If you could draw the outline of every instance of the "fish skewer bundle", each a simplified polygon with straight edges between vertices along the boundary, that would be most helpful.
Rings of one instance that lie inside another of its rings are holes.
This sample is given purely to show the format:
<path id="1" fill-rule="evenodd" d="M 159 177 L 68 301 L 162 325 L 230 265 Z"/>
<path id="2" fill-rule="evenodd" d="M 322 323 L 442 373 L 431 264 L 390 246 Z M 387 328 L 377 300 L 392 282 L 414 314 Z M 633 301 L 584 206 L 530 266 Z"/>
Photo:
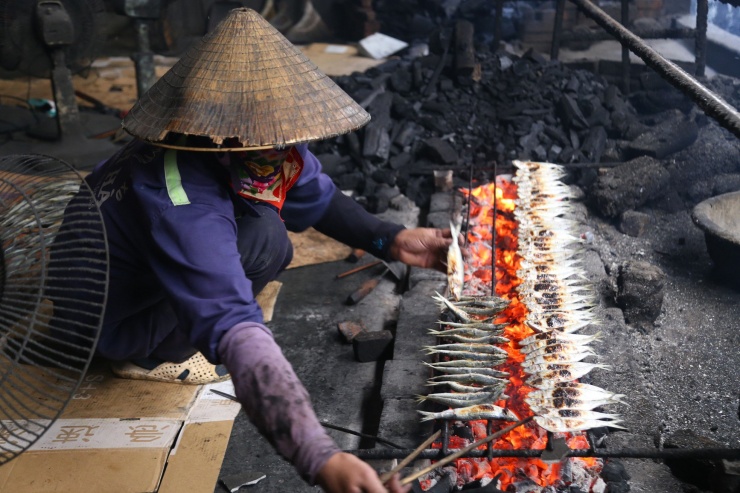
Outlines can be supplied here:
<path id="1" fill-rule="evenodd" d="M 437 419 L 453 419 L 466 420 L 489 419 L 517 421 L 518 417 L 512 411 L 495 405 L 496 401 L 509 398 L 503 392 L 508 383 L 508 373 L 494 369 L 506 361 L 509 353 L 495 345 L 510 342 L 502 335 L 506 324 L 496 324 L 493 319 L 510 304 L 507 300 L 492 296 L 464 296 L 464 266 L 462 254 L 457 239 L 460 230 L 451 223 L 452 234 L 454 239 L 448 255 L 448 298 L 436 292 L 434 299 L 440 303 L 440 309 L 457 320 L 440 322 L 441 328 L 429 330 L 430 334 L 450 342 L 425 347 L 426 354 L 435 356 L 436 363 L 424 363 L 438 374 L 430 378 L 426 384 L 431 387 L 445 386 L 452 392 L 434 392 L 418 397 L 418 402 L 433 402 L 450 408 L 439 412 L 419 411 L 423 421 Z"/>
<path id="2" fill-rule="evenodd" d="M 527 375 L 526 384 L 536 389 L 524 399 L 535 414 L 535 423 L 552 432 L 570 432 L 605 426 L 620 428 L 618 414 L 594 411 L 597 407 L 623 403 L 623 395 L 615 394 L 594 386 L 576 381 L 596 368 L 609 369 L 606 365 L 590 362 L 596 355 L 588 343 L 599 339 L 600 334 L 586 335 L 577 333 L 581 328 L 598 323 L 594 315 L 595 299 L 580 264 L 581 242 L 575 230 L 576 222 L 569 217 L 571 213 L 570 201 L 574 198 L 569 188 L 559 180 L 566 174 L 563 168 L 555 164 L 514 161 L 517 172 L 513 180 L 518 185 L 515 215 L 519 225 L 519 254 L 523 260 L 517 273 L 522 282 L 517 288 L 520 299 L 529 310 L 525 323 L 538 333 L 519 341 L 521 353 L 525 356 L 521 366 Z"/>

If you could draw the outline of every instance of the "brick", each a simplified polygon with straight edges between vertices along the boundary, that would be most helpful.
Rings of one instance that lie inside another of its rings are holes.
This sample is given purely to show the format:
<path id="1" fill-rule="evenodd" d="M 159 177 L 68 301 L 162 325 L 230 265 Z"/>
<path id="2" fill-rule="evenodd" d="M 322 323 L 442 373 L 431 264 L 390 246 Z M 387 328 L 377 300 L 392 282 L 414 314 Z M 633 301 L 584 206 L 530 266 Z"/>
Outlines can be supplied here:
<path id="1" fill-rule="evenodd" d="M 353 349 L 356 361 L 363 362 L 377 361 L 381 359 L 387 359 L 390 357 L 393 340 L 393 334 L 387 330 L 379 330 L 381 331 L 361 332 L 352 339 Z"/>
<path id="2" fill-rule="evenodd" d="M 344 341 L 350 343 L 355 337 L 361 333 L 367 330 L 362 322 L 344 321 L 337 324 L 338 330 L 340 335 Z"/>

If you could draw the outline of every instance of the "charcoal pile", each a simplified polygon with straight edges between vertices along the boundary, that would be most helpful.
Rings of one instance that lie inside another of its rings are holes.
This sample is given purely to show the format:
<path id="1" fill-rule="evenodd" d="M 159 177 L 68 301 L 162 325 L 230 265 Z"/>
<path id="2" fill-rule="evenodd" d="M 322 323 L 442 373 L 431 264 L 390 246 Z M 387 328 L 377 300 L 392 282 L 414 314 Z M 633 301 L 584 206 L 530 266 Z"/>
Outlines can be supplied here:
<path id="1" fill-rule="evenodd" d="M 429 40 L 429 53 L 422 56 L 405 55 L 364 72 L 336 78 L 337 83 L 372 114 L 372 122 L 359 132 L 311 145 L 312 149 L 321 159 L 327 172 L 343 190 L 353 190 L 361 202 L 379 202 L 371 198 L 383 189 L 397 187 L 421 207 L 427 205 L 435 171 L 453 170 L 458 185 L 467 186 L 472 173 L 476 181 L 490 179 L 494 161 L 502 169 L 513 159 L 548 161 L 564 164 L 620 161 L 631 152 L 646 153 L 643 147 L 632 151 L 630 145 L 648 129 L 631 104 L 616 87 L 594 73 L 549 61 L 533 50 L 519 56 L 506 51 L 491 52 L 486 46 L 460 41 L 464 21 L 459 21 L 455 30 L 439 32 Z M 371 203 L 370 208 L 383 207 L 383 203 Z"/>

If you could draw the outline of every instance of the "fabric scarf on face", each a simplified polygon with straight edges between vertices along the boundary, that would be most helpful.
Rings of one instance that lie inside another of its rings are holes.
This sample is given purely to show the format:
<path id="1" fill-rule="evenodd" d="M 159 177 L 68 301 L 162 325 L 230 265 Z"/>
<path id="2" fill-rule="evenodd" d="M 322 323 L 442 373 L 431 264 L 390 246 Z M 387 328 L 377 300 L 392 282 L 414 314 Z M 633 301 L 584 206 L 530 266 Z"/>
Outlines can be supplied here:
<path id="1" fill-rule="evenodd" d="M 235 192 L 246 199 L 267 202 L 281 210 L 288 191 L 298 179 L 303 168 L 303 159 L 294 146 L 286 149 L 273 149 L 235 152 L 231 153 L 230 165 L 232 184 Z"/>

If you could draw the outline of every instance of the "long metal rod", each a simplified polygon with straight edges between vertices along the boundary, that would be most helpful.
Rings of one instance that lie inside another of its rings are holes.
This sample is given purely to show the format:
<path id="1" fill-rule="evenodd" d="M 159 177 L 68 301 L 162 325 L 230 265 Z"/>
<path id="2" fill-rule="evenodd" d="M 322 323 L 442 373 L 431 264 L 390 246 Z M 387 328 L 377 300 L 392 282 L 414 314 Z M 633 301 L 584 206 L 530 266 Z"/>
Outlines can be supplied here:
<path id="1" fill-rule="evenodd" d="M 623 79 L 622 81 L 623 91 L 625 95 L 629 95 L 630 91 L 631 71 L 630 52 L 626 45 L 622 44 L 622 75 Z M 624 27 L 628 26 L 630 13 L 629 8 L 629 0 L 621 0 L 621 22 Z"/>
<path id="2" fill-rule="evenodd" d="M 503 12 L 504 0 L 496 0 L 495 22 L 495 26 L 493 46 L 494 50 L 498 49 L 502 40 L 502 29 L 503 19 L 502 21 Z"/>
<path id="3" fill-rule="evenodd" d="M 551 45 L 551 51 L 550 56 L 551 60 L 557 60 L 559 56 L 559 51 L 561 43 L 566 0 L 557 0 L 555 17 L 554 22 L 553 35 Z"/>
<path id="4" fill-rule="evenodd" d="M 694 39 L 696 36 L 695 28 L 681 27 L 658 28 L 633 26 L 631 30 L 637 36 L 643 39 Z M 566 42 L 575 41 L 597 41 L 612 40 L 613 36 L 602 29 L 593 28 L 589 30 L 582 30 L 577 32 L 569 31 L 563 31 L 560 36 L 561 44 Z"/>
<path id="5" fill-rule="evenodd" d="M 702 85 L 691 76 L 675 64 L 664 58 L 654 50 L 648 46 L 638 37 L 613 19 L 589 0 L 569 0 L 579 7 L 583 13 L 592 19 L 627 47 L 660 75 L 682 92 L 691 98 L 709 116 L 713 118 L 722 126 L 730 131 L 740 138 L 740 113 L 726 102 Z"/>
<path id="6" fill-rule="evenodd" d="M 586 449 L 572 450 L 564 454 L 563 457 L 600 458 L 672 459 L 740 460 L 740 449 L 707 448 L 685 449 L 642 449 L 624 448 L 622 449 Z M 539 458 L 543 451 L 539 450 L 513 449 L 504 449 L 482 450 L 478 449 L 469 451 L 457 457 L 474 458 L 484 457 L 495 458 L 514 457 L 512 458 Z M 364 460 L 379 460 L 400 459 L 412 452 L 411 450 L 375 449 L 345 450 Z M 447 456 L 441 449 L 427 449 L 417 455 L 417 459 L 441 460 Z M 460 450 L 448 449 L 447 453 L 458 453 Z"/>
<path id="7" fill-rule="evenodd" d="M 494 173 L 493 171 L 494 185 L 493 210 L 492 227 L 492 262 L 491 266 L 492 274 L 492 278 L 491 285 L 492 289 L 491 296 L 496 297 L 496 285 L 497 281 L 496 276 L 496 253 L 497 249 L 496 245 L 497 239 L 496 225 L 497 219 L 497 190 L 498 186 L 497 179 L 497 162 L 494 160 Z"/>
<path id="8" fill-rule="evenodd" d="M 698 0 L 697 5 L 696 25 L 695 46 L 695 72 L 696 76 L 702 77 L 705 75 L 706 63 L 706 50 L 707 40 L 708 18 L 708 0 Z"/>

